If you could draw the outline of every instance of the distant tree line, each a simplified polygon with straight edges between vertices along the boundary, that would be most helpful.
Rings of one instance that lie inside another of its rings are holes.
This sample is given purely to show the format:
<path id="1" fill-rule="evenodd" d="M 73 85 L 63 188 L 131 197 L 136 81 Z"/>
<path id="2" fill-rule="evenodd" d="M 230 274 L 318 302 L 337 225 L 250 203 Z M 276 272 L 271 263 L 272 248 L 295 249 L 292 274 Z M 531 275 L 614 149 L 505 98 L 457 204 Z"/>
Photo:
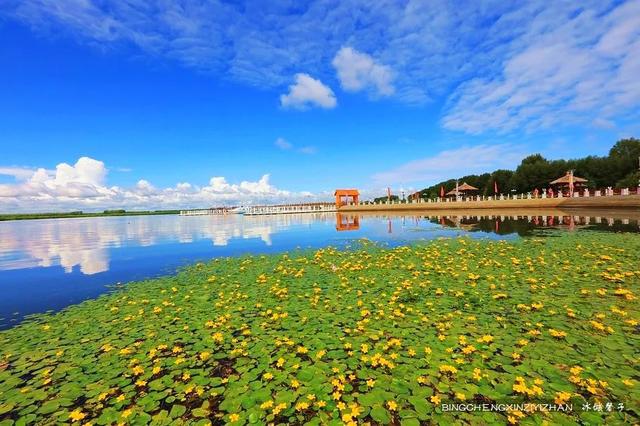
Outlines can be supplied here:
<path id="1" fill-rule="evenodd" d="M 123 209 L 118 209 L 116 210 L 105 210 L 102 212 L 85 212 L 81 211 L 61 212 L 29 213 L 18 213 L 0 214 L 0 221 L 15 220 L 46 219 L 52 219 L 78 217 L 91 217 L 114 216 L 130 216 L 153 215 L 162 215 L 179 214 L 179 210 L 165 210 L 143 211 L 127 211 Z"/>
<path id="2" fill-rule="evenodd" d="M 523 159 L 515 171 L 502 169 L 479 175 L 474 174 L 460 177 L 457 181 L 461 184 L 465 182 L 479 189 L 479 195 L 494 195 L 494 182 L 497 182 L 499 193 L 508 193 L 514 190 L 519 193 L 524 193 L 538 189 L 548 188 L 551 181 L 562 176 L 569 170 L 574 170 L 574 175 L 588 179 L 587 188 L 626 187 L 637 187 L 640 176 L 638 169 L 638 163 L 640 155 L 640 140 L 633 138 L 618 140 L 606 156 L 588 156 L 580 159 L 564 160 L 548 160 L 539 154 L 531 155 Z M 435 184 L 420 191 L 421 198 L 439 198 L 441 186 L 447 191 L 455 188 L 456 180 L 450 179 Z M 386 200 L 386 196 L 379 199 Z"/>

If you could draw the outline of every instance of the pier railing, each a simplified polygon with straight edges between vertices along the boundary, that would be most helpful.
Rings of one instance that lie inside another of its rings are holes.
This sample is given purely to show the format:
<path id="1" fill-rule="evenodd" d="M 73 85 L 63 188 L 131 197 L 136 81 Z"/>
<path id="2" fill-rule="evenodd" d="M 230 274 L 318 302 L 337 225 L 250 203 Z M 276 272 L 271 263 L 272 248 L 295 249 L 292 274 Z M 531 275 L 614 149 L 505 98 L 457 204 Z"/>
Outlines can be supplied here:
<path id="1" fill-rule="evenodd" d="M 201 209 L 181 210 L 179 214 L 181 216 L 192 216 L 215 215 L 224 215 L 229 213 L 232 209 L 224 207 L 226 208 L 217 208 Z"/>
<path id="2" fill-rule="evenodd" d="M 293 214 L 296 213 L 310 213 L 333 212 L 338 211 L 334 203 L 325 203 L 321 202 L 319 203 L 287 204 L 281 205 L 268 205 L 252 206 L 230 207 L 203 209 L 181 210 L 179 215 L 184 216 L 224 215 L 239 213 L 247 215 Z"/>
<path id="3" fill-rule="evenodd" d="M 510 193 L 491 196 L 486 196 L 482 195 L 449 197 L 441 198 L 423 198 L 402 200 L 386 201 L 364 201 L 357 203 L 348 203 L 349 206 L 364 205 L 390 205 L 413 204 L 445 203 L 487 201 L 520 200 L 529 199 L 570 198 L 609 197 L 621 197 L 633 195 L 640 195 L 640 187 L 636 188 L 617 188 L 591 189 L 575 190 L 572 195 L 568 191 L 550 192 L 544 191 L 537 194 L 532 192 L 524 193 Z"/>
<path id="4" fill-rule="evenodd" d="M 308 204 L 275 205 L 271 206 L 252 206 L 244 208 L 244 215 L 260 215 L 281 214 L 310 213 L 333 212 L 337 211 L 335 204 L 329 203 L 312 203 Z"/>

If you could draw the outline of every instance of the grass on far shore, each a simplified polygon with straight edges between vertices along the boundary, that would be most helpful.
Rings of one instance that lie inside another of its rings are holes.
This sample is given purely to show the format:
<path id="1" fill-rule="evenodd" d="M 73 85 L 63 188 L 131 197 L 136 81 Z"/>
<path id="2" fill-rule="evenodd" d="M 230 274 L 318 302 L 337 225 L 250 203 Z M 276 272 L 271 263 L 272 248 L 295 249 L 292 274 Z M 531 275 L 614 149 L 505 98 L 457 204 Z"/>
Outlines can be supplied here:
<path id="1" fill-rule="evenodd" d="M 74 212 L 42 213 L 26 213 L 4 214 L 0 214 L 0 221 L 19 220 L 50 219 L 66 218 L 87 217 L 121 216 L 155 215 L 161 215 L 178 214 L 180 210 L 167 210 L 145 211 L 108 210 L 101 212 L 86 212 L 78 211 Z"/>
<path id="2" fill-rule="evenodd" d="M 53 423 L 98 424 L 295 424 L 397 424 L 407 426 L 423 424 L 630 424 L 640 422 L 639 320 L 640 236 L 629 234 L 586 232 L 508 242 L 458 238 L 396 248 L 380 248 L 366 242 L 352 252 L 328 248 L 311 252 L 218 259 L 189 267 L 172 276 L 129 284 L 125 288 L 50 315 L 40 315 L 19 326 L 0 333 L 0 425 Z M 521 402 L 556 403 L 571 410 L 546 412 L 454 412 L 443 410 L 443 403 L 517 403 Z M 602 404 L 600 411 L 583 410 L 583 404 Z"/>

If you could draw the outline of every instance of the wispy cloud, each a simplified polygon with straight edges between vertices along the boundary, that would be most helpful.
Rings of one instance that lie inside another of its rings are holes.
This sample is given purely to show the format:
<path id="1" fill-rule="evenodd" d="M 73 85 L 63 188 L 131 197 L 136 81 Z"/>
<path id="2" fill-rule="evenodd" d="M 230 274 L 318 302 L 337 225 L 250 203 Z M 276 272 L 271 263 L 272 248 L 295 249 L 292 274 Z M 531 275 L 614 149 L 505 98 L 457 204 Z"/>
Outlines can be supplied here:
<path id="1" fill-rule="evenodd" d="M 442 121 L 445 128 L 477 134 L 490 130 L 501 132 L 523 129 L 530 131 L 557 126 L 592 123 L 614 127 L 613 119 L 635 112 L 636 118 L 640 100 L 640 84 L 635 76 L 640 75 L 640 60 L 635 52 L 640 51 L 640 2 L 628 2 L 606 13 L 590 8 L 553 7 L 535 14 L 525 35 L 511 43 L 513 49 L 503 58 L 500 72 L 490 76 L 474 78 L 460 85 L 452 95 L 449 107 Z"/>
<path id="2" fill-rule="evenodd" d="M 350 47 L 342 47 L 333 59 L 332 63 L 336 70 L 342 87 L 348 91 L 359 91 L 365 89 L 372 91 L 375 95 L 388 96 L 393 94 L 395 90 L 392 83 L 393 77 L 393 73 L 389 67 L 375 62 L 373 58 L 369 55 L 358 51 Z"/>
<path id="3" fill-rule="evenodd" d="M 306 146 L 299 148 L 299 152 L 304 154 L 308 154 L 309 155 L 317 153 L 317 148 L 316 148 L 312 146 Z"/>
<path id="4" fill-rule="evenodd" d="M 206 185 L 200 186 L 185 182 L 179 183 L 173 187 L 161 188 L 142 178 L 131 188 L 108 186 L 106 182 L 108 171 L 103 162 L 83 156 L 74 164 L 61 163 L 52 171 L 41 168 L 34 171 L 28 178 L 13 184 L 0 184 L 0 211 L 34 211 L 72 209 L 139 208 L 143 209 L 205 207 L 220 205 L 229 205 L 306 200 L 314 195 L 309 192 L 294 192 L 277 188 L 271 184 L 269 174 L 264 174 L 258 181 L 242 181 L 238 183 L 229 183 L 225 177 L 212 177 Z"/>
<path id="5" fill-rule="evenodd" d="M 295 90 L 282 96 L 282 106 L 334 108 L 336 101 L 328 86 L 338 80 L 346 90 L 367 90 L 372 94 L 387 95 L 404 103 L 421 105 L 431 100 L 448 101 L 441 120 L 444 128 L 471 133 L 491 131 L 505 132 L 592 123 L 599 119 L 614 123 L 637 120 L 640 107 L 640 85 L 636 84 L 640 69 L 640 31 L 640 5 L 637 1 L 597 0 L 549 2 L 542 0 L 515 2 L 492 0 L 461 2 L 378 1 L 374 3 L 358 0 L 301 2 L 292 7 L 288 3 L 206 1 L 156 2 L 148 0 L 63 1 L 53 0 L 8 0 L 0 4 L 0 15 L 24 22 L 38 32 L 73 35 L 78 41 L 104 48 L 131 45 L 148 56 L 179 62 L 188 67 L 261 88 L 285 90 L 296 73 L 307 78 L 291 87 Z"/>
<path id="6" fill-rule="evenodd" d="M 293 145 L 285 139 L 281 137 L 278 137 L 275 142 L 275 146 L 282 150 L 289 150 L 293 148 Z"/>
<path id="7" fill-rule="evenodd" d="M 297 152 L 304 154 L 313 154 L 317 153 L 317 147 L 311 146 L 295 147 L 292 143 L 281 137 L 278 137 L 275 142 L 274 145 L 280 149 L 285 151 L 289 151 L 294 150 Z"/>
<path id="8" fill-rule="evenodd" d="M 299 73 L 295 75 L 295 83 L 289 86 L 289 92 L 280 96 L 281 105 L 285 108 L 304 109 L 315 106 L 327 109 L 333 108 L 338 104 L 333 91 L 319 80 L 313 78 L 307 74 L 303 73 Z"/>
<path id="9" fill-rule="evenodd" d="M 435 155 L 403 164 L 390 170 L 378 173 L 373 176 L 373 180 L 376 185 L 399 185 L 411 183 L 415 183 L 424 187 L 440 181 L 475 173 L 489 172 L 501 168 L 514 168 L 527 154 L 527 150 L 520 146 L 508 144 L 500 144 L 498 145 L 480 145 L 442 151 Z"/>

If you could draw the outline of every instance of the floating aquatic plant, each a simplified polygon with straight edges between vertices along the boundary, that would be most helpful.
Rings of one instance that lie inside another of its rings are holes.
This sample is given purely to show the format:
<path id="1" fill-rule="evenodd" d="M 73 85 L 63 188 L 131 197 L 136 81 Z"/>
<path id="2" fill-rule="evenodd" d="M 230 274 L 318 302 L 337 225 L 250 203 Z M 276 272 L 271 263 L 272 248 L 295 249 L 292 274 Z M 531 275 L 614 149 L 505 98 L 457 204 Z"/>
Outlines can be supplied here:
<path id="1" fill-rule="evenodd" d="M 640 238 L 634 235 L 583 233 L 515 242 L 444 239 L 420 245 L 384 249 L 367 243 L 350 252 L 327 248 L 312 252 L 220 259 L 188 267 L 176 275 L 132 284 L 114 292 L 49 315 L 40 315 L 0 335 L 0 425 L 45 423 L 120 424 L 355 424 L 366 423 L 416 425 L 421 423 L 528 424 L 618 424 L 640 422 L 639 324 Z M 572 411 L 448 412 L 442 404 L 535 402 L 573 405 Z"/>

